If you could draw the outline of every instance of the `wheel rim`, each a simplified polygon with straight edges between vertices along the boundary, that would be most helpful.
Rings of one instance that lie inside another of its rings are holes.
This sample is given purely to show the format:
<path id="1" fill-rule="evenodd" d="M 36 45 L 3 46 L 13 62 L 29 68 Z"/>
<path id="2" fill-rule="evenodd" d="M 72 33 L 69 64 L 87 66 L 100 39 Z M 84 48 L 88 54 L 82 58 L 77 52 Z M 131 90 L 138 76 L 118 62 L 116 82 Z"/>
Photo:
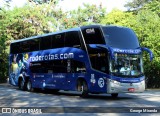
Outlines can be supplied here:
<path id="1" fill-rule="evenodd" d="M 81 87 L 82 97 L 84 97 L 84 98 L 88 96 L 88 87 L 85 81 L 84 81 Z"/>
<path id="2" fill-rule="evenodd" d="M 88 88 L 86 82 L 83 82 L 82 86 L 81 90 L 82 88 L 82 92 L 87 91 L 88 91 Z"/>
<path id="3" fill-rule="evenodd" d="M 27 86 L 27 90 L 30 91 L 31 89 L 31 83 L 32 82 L 28 81 Z"/>
<path id="4" fill-rule="evenodd" d="M 82 85 L 81 88 L 81 92 L 85 91 L 84 90 L 84 85 Z"/>

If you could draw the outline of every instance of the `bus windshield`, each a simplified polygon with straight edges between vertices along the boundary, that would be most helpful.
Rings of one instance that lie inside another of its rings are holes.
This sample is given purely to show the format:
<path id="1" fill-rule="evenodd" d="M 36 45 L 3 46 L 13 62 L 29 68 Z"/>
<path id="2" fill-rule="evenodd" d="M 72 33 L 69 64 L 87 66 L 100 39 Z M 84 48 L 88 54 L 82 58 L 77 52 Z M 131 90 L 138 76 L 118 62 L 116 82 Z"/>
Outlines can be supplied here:
<path id="1" fill-rule="evenodd" d="M 134 32 L 131 29 L 127 28 L 115 27 L 117 26 L 113 27 L 109 26 L 108 27 L 104 27 L 102 28 L 104 35 L 106 44 L 112 47 L 116 48 L 125 49 L 123 48 L 128 49 L 135 49 L 139 47 L 140 47 L 139 44 L 138 39 Z"/>
<path id="2" fill-rule="evenodd" d="M 110 68 L 111 74 L 115 76 L 128 77 L 135 77 L 142 76 L 143 74 L 142 59 L 140 54 L 138 55 L 128 54 L 124 54 L 116 53 L 114 54 L 115 56 L 115 60 L 111 60 L 110 64 Z"/>

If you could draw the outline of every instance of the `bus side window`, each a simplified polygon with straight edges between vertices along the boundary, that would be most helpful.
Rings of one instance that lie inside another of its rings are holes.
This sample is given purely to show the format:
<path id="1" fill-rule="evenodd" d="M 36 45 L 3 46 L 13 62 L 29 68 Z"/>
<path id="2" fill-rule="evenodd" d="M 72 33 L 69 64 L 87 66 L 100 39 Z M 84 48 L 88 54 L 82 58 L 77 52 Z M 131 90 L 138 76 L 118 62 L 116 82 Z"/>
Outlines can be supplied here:
<path id="1" fill-rule="evenodd" d="M 17 43 L 13 43 L 11 44 L 10 53 L 13 54 L 20 53 L 20 48 L 19 50 L 20 46 L 20 43 L 18 41 Z"/>
<path id="2" fill-rule="evenodd" d="M 39 39 L 32 39 L 34 40 L 30 40 L 30 51 L 38 51 L 39 49 Z"/>
<path id="3" fill-rule="evenodd" d="M 75 47 L 80 48 L 81 47 L 80 43 L 80 39 L 78 31 L 69 31 L 71 32 L 66 32 L 65 39 L 65 47 Z"/>
<path id="4" fill-rule="evenodd" d="M 45 36 L 47 37 L 42 37 L 40 40 L 40 50 L 52 49 L 51 48 L 52 43 L 51 36 Z"/>
<path id="5" fill-rule="evenodd" d="M 54 60 L 56 61 L 52 61 L 52 65 L 53 73 L 67 73 L 67 60 Z M 50 64 L 51 64 L 51 63 L 50 62 Z"/>
<path id="6" fill-rule="evenodd" d="M 30 42 L 28 41 L 24 41 L 20 43 L 20 47 L 21 51 L 20 49 L 21 53 L 22 53 L 31 51 L 30 50 Z"/>
<path id="7" fill-rule="evenodd" d="M 93 53 L 90 53 L 90 59 L 92 67 L 93 68 L 99 71 L 109 74 L 109 70 L 108 66 L 109 68 L 109 64 L 108 61 L 109 63 L 107 56 L 108 58 L 108 54 L 106 53 L 107 51 L 102 52 L 98 52 L 97 50 L 97 53 L 95 49 Z"/>
<path id="8" fill-rule="evenodd" d="M 64 47 L 64 41 L 65 33 L 62 33 L 54 35 L 52 37 L 52 48 L 59 48 Z"/>
<path id="9" fill-rule="evenodd" d="M 71 72 L 74 73 L 86 73 L 86 67 L 84 62 L 76 61 L 77 60 L 72 60 L 71 63 Z"/>

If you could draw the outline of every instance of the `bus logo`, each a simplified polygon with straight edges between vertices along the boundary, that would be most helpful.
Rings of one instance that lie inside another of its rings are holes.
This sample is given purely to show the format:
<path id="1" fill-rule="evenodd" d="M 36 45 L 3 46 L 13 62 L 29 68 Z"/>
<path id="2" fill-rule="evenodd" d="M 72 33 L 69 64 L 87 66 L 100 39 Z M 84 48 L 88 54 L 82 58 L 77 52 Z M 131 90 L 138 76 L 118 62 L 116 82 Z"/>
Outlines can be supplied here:
<path id="1" fill-rule="evenodd" d="M 104 79 L 103 78 L 99 78 L 98 83 L 99 87 L 102 88 L 104 87 Z"/>
<path id="2" fill-rule="evenodd" d="M 31 62 L 34 61 L 44 61 L 53 60 L 62 59 L 60 60 L 66 59 L 70 59 L 74 58 L 74 53 L 65 53 L 63 54 L 51 54 L 41 55 L 31 56 L 30 58 Z"/>
<path id="3" fill-rule="evenodd" d="M 89 28 L 91 29 L 86 29 L 86 33 L 89 34 L 94 34 L 95 32 L 94 28 Z"/>

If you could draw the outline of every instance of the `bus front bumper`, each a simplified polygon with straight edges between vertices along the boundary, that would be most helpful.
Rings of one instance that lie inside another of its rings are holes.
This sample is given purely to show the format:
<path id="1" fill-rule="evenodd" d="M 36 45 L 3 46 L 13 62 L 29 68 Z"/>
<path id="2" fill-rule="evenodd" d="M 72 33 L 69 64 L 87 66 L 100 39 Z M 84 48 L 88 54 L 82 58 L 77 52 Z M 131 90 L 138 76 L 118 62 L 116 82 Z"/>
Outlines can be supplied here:
<path id="1" fill-rule="evenodd" d="M 107 93 L 130 93 L 143 92 L 145 89 L 145 81 L 144 80 L 140 82 L 136 83 L 122 83 L 114 80 L 108 79 L 107 82 Z"/>

